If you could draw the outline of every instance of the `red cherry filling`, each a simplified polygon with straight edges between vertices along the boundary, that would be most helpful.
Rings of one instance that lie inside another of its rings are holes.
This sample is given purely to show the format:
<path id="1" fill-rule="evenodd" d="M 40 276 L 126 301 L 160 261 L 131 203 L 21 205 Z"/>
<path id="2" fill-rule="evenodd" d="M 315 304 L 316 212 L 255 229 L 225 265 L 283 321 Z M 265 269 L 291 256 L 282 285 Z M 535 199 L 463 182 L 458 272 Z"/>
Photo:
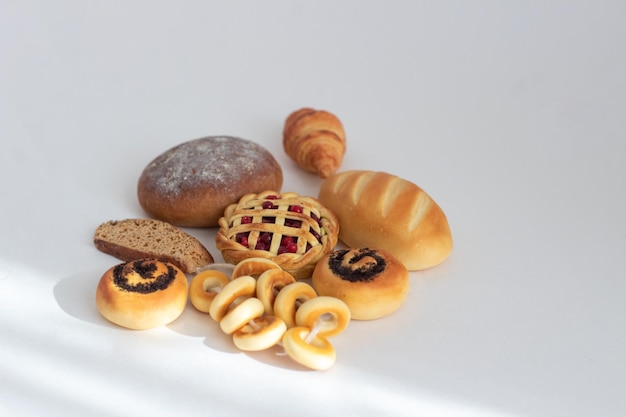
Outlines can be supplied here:
<path id="1" fill-rule="evenodd" d="M 310 227 L 309 232 L 314 235 L 319 242 L 321 242 L 321 235 L 317 232 L 314 230 L 313 231 Z"/>
<path id="2" fill-rule="evenodd" d="M 262 208 L 265 209 L 277 209 L 278 207 L 279 206 L 275 206 L 271 201 L 264 201 L 262 204 Z"/>
<path id="3" fill-rule="evenodd" d="M 311 218 L 315 220 L 320 227 L 322 227 L 321 219 L 314 213 L 312 212 L 311 211 L 310 216 Z"/>
<path id="4" fill-rule="evenodd" d="M 278 254 L 287 253 L 296 253 L 298 248 L 297 238 L 290 236 L 283 236 L 278 250 Z M 269 251 L 272 242 L 273 232 L 261 232 L 253 249 Z M 275 200 L 279 197 L 275 195 L 265 196 L 265 200 L 262 204 L 262 208 L 266 210 L 275 209 L 279 208 L 270 200 Z M 235 240 L 243 246 L 249 247 L 249 232 L 236 233 Z M 287 227 L 302 228 L 302 220 L 286 218 L 283 224 Z M 303 213 L 303 207 L 300 205 L 292 205 L 288 207 L 288 212 L 299 213 Z M 275 223 L 276 218 L 272 216 L 264 216 L 260 219 L 262 223 Z M 241 224 L 249 224 L 253 223 L 253 216 L 241 216 Z M 309 232 L 321 243 L 321 238 L 320 234 L 309 227 Z M 319 217 L 314 213 L 310 213 L 310 217 L 315 220 L 318 224 L 321 224 Z M 307 242 L 306 251 L 311 248 L 311 244 Z"/>
<path id="5" fill-rule="evenodd" d="M 278 250 L 278 254 L 287 253 L 296 253 L 297 251 L 297 242 L 293 237 L 289 236 L 284 236 L 281 240 L 281 244 Z"/>
<path id="6" fill-rule="evenodd" d="M 248 243 L 248 238 L 249 232 L 245 232 L 241 233 L 238 233 L 236 236 L 236 241 L 243 246 L 248 247 L 249 241 Z"/>
<path id="7" fill-rule="evenodd" d="M 302 222 L 299 220 L 289 219 L 285 219 L 284 225 L 288 227 L 300 228 Z"/>
<path id="8" fill-rule="evenodd" d="M 265 251 L 269 250 L 271 244 L 272 238 L 272 233 L 270 232 L 261 232 L 257 240 L 257 242 L 255 248 L 257 250 L 265 250 Z"/>
<path id="9" fill-rule="evenodd" d="M 288 218 L 286 219 L 285 220 L 284 225 L 288 227 L 300 228 L 302 224 L 302 221 L 294 219 L 290 219 Z M 289 206 L 288 211 L 296 213 L 303 213 L 303 207 L 299 205 L 293 205 Z"/>

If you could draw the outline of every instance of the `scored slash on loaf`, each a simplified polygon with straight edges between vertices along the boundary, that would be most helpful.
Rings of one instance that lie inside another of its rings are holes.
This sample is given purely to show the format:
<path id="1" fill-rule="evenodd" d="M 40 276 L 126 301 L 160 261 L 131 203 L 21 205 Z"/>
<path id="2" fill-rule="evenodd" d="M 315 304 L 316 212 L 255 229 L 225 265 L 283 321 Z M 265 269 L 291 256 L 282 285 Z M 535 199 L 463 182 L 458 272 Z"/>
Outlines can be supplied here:
<path id="1" fill-rule="evenodd" d="M 338 238 L 351 248 L 371 247 L 386 250 L 400 261 L 410 270 L 421 270 L 432 267 L 444 261 L 452 251 L 452 238 L 450 229 L 445 213 L 429 195 L 417 185 L 409 181 L 388 173 L 371 171 L 344 171 L 327 178 L 321 185 L 318 198 L 320 202 L 337 216 L 340 226 Z"/>

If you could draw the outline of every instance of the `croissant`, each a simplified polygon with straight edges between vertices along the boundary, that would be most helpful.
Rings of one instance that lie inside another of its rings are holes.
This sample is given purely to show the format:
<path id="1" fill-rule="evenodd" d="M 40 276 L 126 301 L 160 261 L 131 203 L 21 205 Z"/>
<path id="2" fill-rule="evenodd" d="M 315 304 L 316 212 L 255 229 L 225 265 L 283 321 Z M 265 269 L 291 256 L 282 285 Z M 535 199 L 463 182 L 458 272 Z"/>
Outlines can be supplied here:
<path id="1" fill-rule="evenodd" d="M 346 148 L 346 142 L 345 133 L 341 121 L 334 115 L 326 111 L 309 108 L 303 108 L 290 114 L 286 120 L 283 132 L 283 146 L 286 154 L 305 170 L 316 174 L 322 178 L 326 178 L 335 173 L 342 163 Z"/>

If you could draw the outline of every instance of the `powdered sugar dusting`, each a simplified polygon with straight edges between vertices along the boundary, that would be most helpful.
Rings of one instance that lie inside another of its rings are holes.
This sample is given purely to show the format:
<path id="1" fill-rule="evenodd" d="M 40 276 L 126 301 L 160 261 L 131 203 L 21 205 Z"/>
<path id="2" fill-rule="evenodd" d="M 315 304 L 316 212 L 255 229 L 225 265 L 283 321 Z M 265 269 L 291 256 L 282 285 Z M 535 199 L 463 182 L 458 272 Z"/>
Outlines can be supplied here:
<path id="1" fill-rule="evenodd" d="M 164 196 L 175 196 L 184 191 L 209 184 L 217 188 L 228 188 L 256 175 L 268 169 L 272 170 L 271 166 L 276 163 L 272 155 L 264 148 L 258 144 L 248 140 L 229 136 L 213 136 L 193 140 L 183 143 L 161 154 L 146 167 L 143 174 L 150 183 L 154 184 L 156 192 Z"/>

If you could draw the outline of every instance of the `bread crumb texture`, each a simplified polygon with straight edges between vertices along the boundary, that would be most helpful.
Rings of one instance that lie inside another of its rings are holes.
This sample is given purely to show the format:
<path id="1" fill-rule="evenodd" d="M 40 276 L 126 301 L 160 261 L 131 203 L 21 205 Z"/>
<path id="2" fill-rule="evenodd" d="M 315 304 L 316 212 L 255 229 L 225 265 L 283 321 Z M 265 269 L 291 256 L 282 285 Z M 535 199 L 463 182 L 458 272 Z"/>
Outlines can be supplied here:
<path id="1" fill-rule="evenodd" d="M 99 250 L 127 261 L 147 257 L 151 257 L 170 260 L 186 272 L 192 272 L 197 268 L 213 262 L 213 257 L 199 240 L 176 227 L 166 222 L 154 219 L 127 219 L 125 220 L 112 220 L 102 224 L 95 230 L 94 243 Z"/>

